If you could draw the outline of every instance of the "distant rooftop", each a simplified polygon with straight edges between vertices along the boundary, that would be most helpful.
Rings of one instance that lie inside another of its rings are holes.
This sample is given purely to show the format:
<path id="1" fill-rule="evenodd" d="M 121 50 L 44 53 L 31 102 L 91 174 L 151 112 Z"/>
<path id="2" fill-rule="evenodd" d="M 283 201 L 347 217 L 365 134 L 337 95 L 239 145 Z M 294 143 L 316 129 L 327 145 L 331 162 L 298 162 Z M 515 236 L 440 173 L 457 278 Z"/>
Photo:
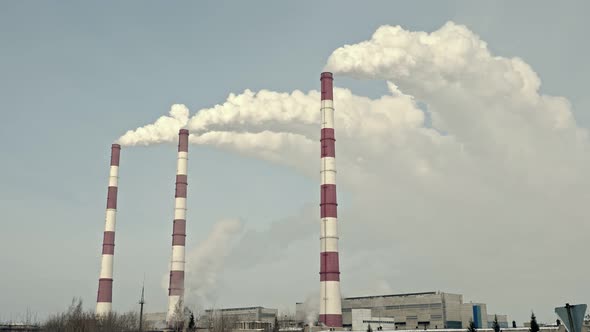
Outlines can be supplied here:
<path id="1" fill-rule="evenodd" d="M 467 329 L 452 329 L 447 328 L 443 329 L 425 329 L 403 330 L 393 330 L 383 329 L 383 332 L 444 332 L 465 332 Z M 545 327 L 541 326 L 540 329 L 541 332 L 557 332 L 561 331 L 566 332 L 566 331 L 562 324 L 560 327 L 556 326 L 549 326 Z M 518 328 L 502 328 L 502 331 L 511 332 L 526 332 L 531 330 L 526 327 L 520 327 Z M 485 332 L 492 332 L 495 331 L 491 328 L 481 328 L 476 331 Z M 323 330 L 319 332 L 330 332 L 327 330 Z M 365 330 L 359 330 L 358 332 L 365 332 Z M 352 332 L 356 332 L 353 329 Z M 431 294 L 430 292 L 426 294 Z"/>
<path id="2" fill-rule="evenodd" d="M 244 310 L 261 309 L 265 309 L 264 307 L 260 306 L 257 306 L 253 307 L 242 307 L 232 308 L 214 309 L 209 309 L 205 310 L 206 312 L 217 311 L 237 311 Z"/>
<path id="3" fill-rule="evenodd" d="M 419 295 L 435 295 L 438 293 L 436 292 L 420 292 L 418 293 L 406 293 L 400 294 L 380 295 L 367 296 L 357 297 L 348 297 L 344 299 L 346 300 L 369 299 L 373 298 L 394 297 L 414 296 Z"/>

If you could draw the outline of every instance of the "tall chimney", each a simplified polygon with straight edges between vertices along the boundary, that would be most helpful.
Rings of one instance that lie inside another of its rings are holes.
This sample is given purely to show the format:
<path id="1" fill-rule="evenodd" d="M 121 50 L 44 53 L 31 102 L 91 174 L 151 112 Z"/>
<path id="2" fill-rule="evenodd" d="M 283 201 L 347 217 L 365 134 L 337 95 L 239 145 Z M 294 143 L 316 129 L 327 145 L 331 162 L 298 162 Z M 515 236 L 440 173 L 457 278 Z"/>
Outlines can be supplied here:
<path id="1" fill-rule="evenodd" d="M 320 322 L 329 327 L 342 327 L 342 319 L 338 243 L 337 207 L 336 190 L 335 145 L 333 95 L 333 74 L 325 71 L 321 76 L 321 115 L 322 119 L 321 128 L 321 201 L 320 205 L 321 217 L 320 248 L 321 246 L 320 261 Z"/>
<path id="2" fill-rule="evenodd" d="M 118 186 L 118 177 L 120 153 L 121 146 L 117 144 L 113 144 L 111 148 L 111 155 L 109 181 L 106 210 L 105 227 L 103 241 L 101 267 L 99 278 L 99 282 L 97 298 L 96 314 L 101 315 L 108 314 L 112 308 L 113 263 L 114 253 L 115 230 Z"/>
<path id="3" fill-rule="evenodd" d="M 175 310 L 178 305 L 182 306 L 184 294 L 185 249 L 186 229 L 186 208 L 187 186 L 188 148 L 188 143 L 189 131 L 185 129 L 180 129 L 179 134 L 178 154 L 175 197 L 175 205 L 172 240 L 172 252 L 169 283 L 169 297 L 167 319 L 169 325 L 174 318 Z"/>

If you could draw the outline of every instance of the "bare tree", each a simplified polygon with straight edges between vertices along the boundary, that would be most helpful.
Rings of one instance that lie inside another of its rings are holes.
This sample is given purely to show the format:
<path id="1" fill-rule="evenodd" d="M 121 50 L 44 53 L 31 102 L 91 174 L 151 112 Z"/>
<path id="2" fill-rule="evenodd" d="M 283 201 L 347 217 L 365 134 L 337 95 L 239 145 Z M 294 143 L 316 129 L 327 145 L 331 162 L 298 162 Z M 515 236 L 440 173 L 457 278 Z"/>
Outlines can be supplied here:
<path id="1" fill-rule="evenodd" d="M 169 329 L 170 327 L 173 331 L 182 332 L 185 325 L 185 309 L 184 311 L 182 300 L 179 300 L 176 305 L 172 316 L 169 322 Z"/>
<path id="2" fill-rule="evenodd" d="M 97 316 L 92 312 L 83 310 L 82 300 L 75 297 L 66 312 L 51 316 L 43 325 L 44 331 L 51 332 L 117 332 L 133 331 L 137 329 L 137 313 L 128 313 L 124 314 L 110 313 L 106 315 Z"/>

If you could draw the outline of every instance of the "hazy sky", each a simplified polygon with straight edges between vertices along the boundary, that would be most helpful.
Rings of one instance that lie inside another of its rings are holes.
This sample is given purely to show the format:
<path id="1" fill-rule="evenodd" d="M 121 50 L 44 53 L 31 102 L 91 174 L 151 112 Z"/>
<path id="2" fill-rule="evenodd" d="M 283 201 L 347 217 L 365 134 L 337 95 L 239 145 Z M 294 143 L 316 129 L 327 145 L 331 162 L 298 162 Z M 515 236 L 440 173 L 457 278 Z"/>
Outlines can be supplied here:
<path id="1" fill-rule="evenodd" d="M 348 88 L 335 103 L 344 115 L 338 143 L 343 296 L 439 290 L 464 294 L 464 300 L 487 303 L 489 313 L 503 313 L 522 323 L 533 309 L 542 321 L 554 321 L 553 308 L 559 304 L 590 301 L 589 266 L 581 262 L 590 225 L 587 216 L 589 155 L 586 130 L 590 125 L 588 87 L 588 2 L 503 1 L 486 4 L 464 1 L 280 2 L 138 2 L 10 2 L 0 3 L 0 152 L 0 209 L 3 215 L 0 236 L 0 320 L 15 318 L 28 309 L 42 316 L 64 309 L 75 295 L 83 298 L 87 307 L 94 309 L 100 260 L 110 145 L 127 131 L 153 122 L 176 104 L 184 104 L 193 113 L 226 102 L 228 95 L 264 89 L 289 93 L 299 89 L 306 95 L 272 95 L 268 98 L 295 104 L 258 104 L 246 111 L 247 97 L 219 108 L 235 116 L 229 122 L 212 121 L 210 130 L 259 133 L 265 130 L 312 140 L 319 138 L 319 102 L 309 104 L 319 86 L 319 75 L 331 55 L 336 87 Z M 247 138 L 231 136 L 228 141 L 206 140 L 190 147 L 187 242 L 193 276 L 187 301 L 199 306 L 265 306 L 294 310 L 294 302 L 317 296 L 318 283 L 318 194 L 319 153 L 280 141 L 271 147 L 245 144 Z M 165 311 L 167 299 L 163 279 L 167 273 L 170 251 L 176 155 L 175 143 L 123 148 L 121 155 L 113 299 L 115 310 L 135 310 L 145 273 L 147 312 Z M 430 48 L 407 48 L 416 63 L 407 74 L 398 72 L 402 60 L 389 61 L 388 42 L 412 46 L 419 38 L 409 32 L 439 32 Z M 344 45 L 365 42 L 382 25 L 402 25 L 403 37 L 388 35 L 369 52 L 359 45 L 349 54 L 333 52 Z M 297 124 L 301 113 L 289 124 L 277 115 L 276 105 L 288 114 L 298 104 L 317 108 L 317 134 L 313 123 Z M 476 57 L 472 40 L 486 42 L 490 57 Z M 256 121 L 257 113 L 270 115 L 273 121 Z M 357 67 L 344 62 L 352 57 L 358 59 Z M 537 92 L 534 72 L 542 82 Z M 366 123 L 358 115 L 368 111 Z M 365 67 L 375 59 L 376 68 Z M 272 150 L 287 144 L 284 151 Z"/>

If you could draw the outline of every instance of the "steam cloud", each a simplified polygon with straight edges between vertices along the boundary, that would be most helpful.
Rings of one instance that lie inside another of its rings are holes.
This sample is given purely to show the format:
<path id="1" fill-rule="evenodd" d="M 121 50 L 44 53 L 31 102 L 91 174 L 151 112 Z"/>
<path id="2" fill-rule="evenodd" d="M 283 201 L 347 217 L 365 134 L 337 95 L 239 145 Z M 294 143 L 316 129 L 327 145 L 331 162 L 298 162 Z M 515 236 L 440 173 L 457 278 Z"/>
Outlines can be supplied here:
<path id="1" fill-rule="evenodd" d="M 590 273 L 590 266 L 582 264 L 585 238 L 590 228 L 585 207 L 589 199 L 590 159 L 587 130 L 576 126 L 569 101 L 565 98 L 540 94 L 540 77 L 521 59 L 492 55 L 485 42 L 466 27 L 450 22 L 432 33 L 407 31 L 398 26 L 381 26 L 369 40 L 335 49 L 325 67 L 337 75 L 386 82 L 390 93 L 374 100 L 355 95 L 348 89 L 335 88 L 337 158 L 340 189 L 353 195 L 349 205 L 341 207 L 343 286 L 349 294 L 374 281 L 374 275 L 389 280 L 396 290 L 406 291 L 440 287 L 461 292 L 523 317 L 530 311 L 530 307 L 520 308 L 515 298 L 549 309 L 568 295 L 588 298 L 590 293 L 583 276 Z M 284 93 L 247 90 L 237 95 L 231 94 L 223 104 L 199 111 L 189 118 L 187 109 L 175 104 L 170 114 L 151 124 L 126 133 L 119 141 L 126 145 L 151 144 L 175 140 L 178 128 L 185 126 L 191 130 L 191 143 L 209 145 L 291 167 L 298 172 L 317 178 L 317 163 L 309 163 L 319 155 L 318 137 L 319 95 L 317 91 Z M 267 236 L 265 241 L 289 241 L 288 231 L 284 236 Z M 577 273 L 562 273 L 568 266 L 575 266 Z M 480 287 L 492 283 L 501 287 Z M 372 273 L 362 273 L 368 265 Z"/>
<path id="2" fill-rule="evenodd" d="M 210 304 L 215 302 L 215 298 L 218 287 L 219 275 L 222 271 L 224 267 L 226 258 L 230 253 L 232 240 L 235 240 L 242 229 L 242 224 L 237 220 L 221 220 L 215 224 L 212 230 L 205 240 L 187 254 L 186 277 L 186 282 L 187 300 L 202 304 Z"/>

